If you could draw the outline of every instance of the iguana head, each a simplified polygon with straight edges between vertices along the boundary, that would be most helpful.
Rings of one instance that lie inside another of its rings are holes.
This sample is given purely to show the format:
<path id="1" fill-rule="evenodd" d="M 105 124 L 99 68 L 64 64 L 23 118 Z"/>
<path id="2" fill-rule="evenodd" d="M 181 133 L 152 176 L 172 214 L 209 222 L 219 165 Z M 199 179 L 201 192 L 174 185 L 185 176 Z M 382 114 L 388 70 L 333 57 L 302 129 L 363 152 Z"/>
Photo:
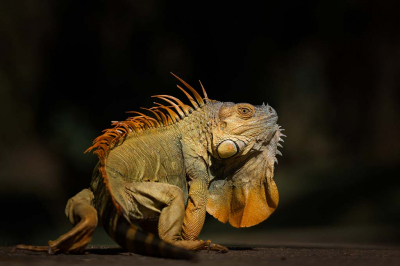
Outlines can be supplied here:
<path id="1" fill-rule="evenodd" d="M 275 157 L 280 136 L 280 128 L 277 123 L 278 117 L 274 109 L 268 105 L 255 106 L 245 103 L 223 103 L 218 112 L 216 125 L 212 131 L 212 160 L 210 171 L 213 179 L 210 184 L 207 211 L 219 220 L 223 222 L 229 221 L 234 227 L 248 227 L 259 223 L 266 219 L 276 209 L 278 202 L 278 191 L 272 178 L 273 176 Z"/>
<path id="2" fill-rule="evenodd" d="M 228 102 L 223 104 L 219 110 L 217 125 L 212 132 L 212 148 L 214 157 L 221 159 L 226 159 L 246 154 L 252 151 L 258 151 L 263 145 L 267 144 L 278 129 L 278 125 L 276 123 L 278 118 L 274 109 L 268 105 L 256 106 L 245 103 L 236 104 Z"/>

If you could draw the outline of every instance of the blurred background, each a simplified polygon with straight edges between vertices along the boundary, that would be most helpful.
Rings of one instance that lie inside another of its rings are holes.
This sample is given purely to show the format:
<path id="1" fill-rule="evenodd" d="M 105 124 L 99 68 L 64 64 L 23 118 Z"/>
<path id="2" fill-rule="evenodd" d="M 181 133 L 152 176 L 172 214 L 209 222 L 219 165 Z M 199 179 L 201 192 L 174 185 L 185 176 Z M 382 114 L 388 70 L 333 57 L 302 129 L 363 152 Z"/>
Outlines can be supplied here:
<path id="1" fill-rule="evenodd" d="M 92 171 L 97 161 L 95 155 L 82 154 L 103 129 L 110 127 L 110 121 L 127 119 L 126 111 L 152 106 L 151 94 L 169 94 L 185 100 L 184 95 L 174 86 L 179 82 L 170 75 L 170 70 L 199 89 L 198 80 L 202 81 L 211 99 L 258 104 L 268 103 L 275 108 L 287 136 L 274 176 L 280 193 L 280 205 L 274 214 L 261 224 L 251 228 L 237 229 L 208 217 L 202 236 L 225 245 L 361 245 L 400 245 L 400 74 L 400 1 L 267 1 L 260 3 L 186 2 L 124 0 L 116 1 L 62 0 L 21 0 L 16 1 L 0 1 L 0 148 L 0 245 L 29 244 L 44 244 L 72 228 L 64 214 L 67 199 L 89 185 Z M 92 244 L 112 244 L 100 227 Z"/>

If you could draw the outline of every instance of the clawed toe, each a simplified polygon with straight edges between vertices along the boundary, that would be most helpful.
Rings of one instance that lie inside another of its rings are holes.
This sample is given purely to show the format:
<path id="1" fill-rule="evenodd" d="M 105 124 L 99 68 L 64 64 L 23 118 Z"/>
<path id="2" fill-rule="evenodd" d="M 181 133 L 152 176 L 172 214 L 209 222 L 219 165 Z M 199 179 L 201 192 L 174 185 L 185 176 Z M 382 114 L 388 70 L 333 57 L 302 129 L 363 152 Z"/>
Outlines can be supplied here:
<path id="1" fill-rule="evenodd" d="M 91 221 L 94 219 L 82 219 L 72 230 L 65 234 L 61 236 L 56 240 L 52 241 L 51 239 L 48 243 L 48 246 L 38 246 L 18 245 L 17 248 L 26 250 L 47 252 L 48 254 L 69 253 L 80 254 L 84 253 L 87 245 L 91 240 L 95 228 L 95 224 L 97 224 L 97 220 Z"/>
<path id="2" fill-rule="evenodd" d="M 16 248 L 19 249 L 25 250 L 36 251 L 42 252 L 43 251 L 47 251 L 48 247 L 49 246 L 37 246 L 27 245 L 19 244 L 21 245 L 17 245 Z"/>
<path id="3" fill-rule="evenodd" d="M 211 250 L 217 251 L 219 253 L 226 253 L 230 250 L 229 249 L 221 245 L 215 244 L 211 244 Z"/>
<path id="4" fill-rule="evenodd" d="M 213 251 L 217 251 L 219 253 L 226 253 L 230 250 L 229 249 L 221 245 L 216 244 L 212 244 L 210 240 L 205 241 L 203 242 L 206 243 L 205 248 L 202 249 L 207 249 L 208 253 L 211 249 Z"/>

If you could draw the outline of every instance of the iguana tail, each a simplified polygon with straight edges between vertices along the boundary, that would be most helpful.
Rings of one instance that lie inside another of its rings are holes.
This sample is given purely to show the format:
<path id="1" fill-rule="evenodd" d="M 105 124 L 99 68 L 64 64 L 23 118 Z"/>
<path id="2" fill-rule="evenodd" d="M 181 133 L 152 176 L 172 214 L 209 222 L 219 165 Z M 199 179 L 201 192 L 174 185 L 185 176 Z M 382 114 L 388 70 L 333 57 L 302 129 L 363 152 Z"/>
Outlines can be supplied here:
<path id="1" fill-rule="evenodd" d="M 167 243 L 152 234 L 142 231 L 128 221 L 124 216 L 119 214 L 116 210 L 113 210 L 108 217 L 105 217 L 103 224 L 106 231 L 111 238 L 122 247 L 131 252 L 143 255 L 166 258 L 179 259 L 186 259 L 188 260 L 195 259 L 196 255 L 195 252 L 184 249 Z"/>

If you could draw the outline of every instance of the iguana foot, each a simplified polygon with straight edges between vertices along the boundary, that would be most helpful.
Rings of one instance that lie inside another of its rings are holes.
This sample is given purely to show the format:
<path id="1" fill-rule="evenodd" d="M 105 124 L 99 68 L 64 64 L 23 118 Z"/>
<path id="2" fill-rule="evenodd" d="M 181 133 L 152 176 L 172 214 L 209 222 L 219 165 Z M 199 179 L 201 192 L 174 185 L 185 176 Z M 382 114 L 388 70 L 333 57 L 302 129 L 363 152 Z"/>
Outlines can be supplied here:
<path id="1" fill-rule="evenodd" d="M 226 253 L 229 251 L 226 247 L 216 244 L 212 244 L 210 240 L 205 241 L 199 240 L 181 240 L 183 241 L 178 241 L 171 243 L 176 246 L 191 250 L 197 251 L 202 250 L 209 250 L 216 251 L 222 253 Z"/>
<path id="2" fill-rule="evenodd" d="M 230 250 L 229 249 L 221 245 L 216 244 L 212 244 L 211 241 L 207 240 L 209 241 L 209 246 L 208 250 L 218 251 L 216 252 L 221 253 L 226 253 Z"/>
<path id="3" fill-rule="evenodd" d="M 221 245 L 216 244 L 212 244 L 210 240 L 206 240 L 208 241 L 204 241 L 208 243 L 208 244 L 207 250 L 218 251 L 216 252 L 222 253 L 226 253 L 230 250 L 229 249 Z"/>
<path id="4" fill-rule="evenodd" d="M 71 253 L 80 254 L 84 253 L 84 251 L 88 243 L 91 241 L 94 230 L 97 225 L 97 215 L 88 215 L 79 221 L 74 228 L 65 234 L 61 236 L 56 240 L 52 241 L 51 239 L 48 243 L 48 246 L 37 246 L 21 245 L 17 245 L 17 249 L 22 249 L 34 251 L 46 251 L 50 254 L 63 253 Z"/>
<path id="5" fill-rule="evenodd" d="M 34 251 L 40 251 L 38 252 L 48 251 L 49 247 L 47 246 L 40 246 L 26 245 L 20 244 L 15 247 L 18 249 L 20 249 Z"/>

